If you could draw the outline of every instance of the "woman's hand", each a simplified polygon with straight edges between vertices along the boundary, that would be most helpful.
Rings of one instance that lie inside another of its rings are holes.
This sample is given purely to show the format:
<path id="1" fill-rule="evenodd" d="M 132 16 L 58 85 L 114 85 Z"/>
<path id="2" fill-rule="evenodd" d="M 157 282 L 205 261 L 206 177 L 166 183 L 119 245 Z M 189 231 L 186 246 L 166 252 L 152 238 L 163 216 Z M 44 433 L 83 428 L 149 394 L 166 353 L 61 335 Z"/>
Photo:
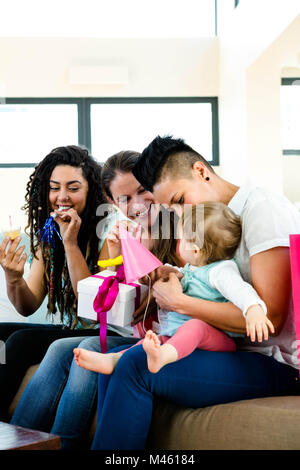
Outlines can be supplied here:
<path id="1" fill-rule="evenodd" d="M 121 221 L 113 227 L 106 238 L 109 256 L 110 259 L 116 258 L 117 256 L 121 255 L 121 241 L 120 237 L 119 228 L 120 224 L 135 238 L 139 241 L 141 241 L 141 225 L 136 226 L 130 222 L 126 221 Z"/>
<path id="2" fill-rule="evenodd" d="M 176 306 L 177 302 L 183 294 L 183 292 L 181 284 L 176 273 L 170 272 L 168 280 L 164 280 L 162 279 L 155 282 L 153 286 L 153 296 L 160 308 L 165 309 L 171 311 L 176 311 Z"/>
<path id="3" fill-rule="evenodd" d="M 60 211 L 56 210 L 54 211 L 57 215 L 55 221 L 59 225 L 60 231 L 64 246 L 70 245 L 78 245 L 78 234 L 80 229 L 81 223 L 81 219 L 75 209 L 72 208 L 67 211 Z"/>
<path id="4" fill-rule="evenodd" d="M 25 245 L 18 246 L 21 238 L 19 237 L 11 241 L 7 236 L 3 241 L 0 247 L 0 264 L 2 267 L 4 269 L 7 283 L 14 284 L 21 280 L 24 274 L 24 267 L 27 257 L 26 253 L 24 253 Z"/>
<path id="5" fill-rule="evenodd" d="M 146 276 L 138 280 L 143 284 L 147 284 L 148 286 L 149 280 L 148 276 L 150 277 L 151 281 L 151 285 L 153 285 L 156 281 L 161 280 L 168 280 L 169 278 L 170 273 L 171 273 L 175 274 L 178 279 L 182 279 L 183 275 L 179 270 L 171 266 L 170 266 L 162 265 L 164 266 L 160 266 L 149 274 L 150 275 Z"/>

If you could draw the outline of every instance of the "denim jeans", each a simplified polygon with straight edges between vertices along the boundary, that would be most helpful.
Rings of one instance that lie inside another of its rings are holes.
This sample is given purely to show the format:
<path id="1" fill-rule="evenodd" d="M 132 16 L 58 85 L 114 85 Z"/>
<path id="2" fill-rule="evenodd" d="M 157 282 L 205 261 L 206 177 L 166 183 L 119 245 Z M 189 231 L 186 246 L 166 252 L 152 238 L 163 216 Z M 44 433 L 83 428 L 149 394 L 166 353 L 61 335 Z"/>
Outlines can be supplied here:
<path id="1" fill-rule="evenodd" d="M 95 337 L 79 337 L 60 339 L 51 344 L 38 369 L 26 387 L 11 421 L 12 424 L 60 435 L 63 449 L 77 448 L 85 444 L 83 438 L 91 423 L 96 406 L 97 386 L 97 373 L 78 367 L 73 358 L 73 348 L 78 347 L 90 350 L 100 352 L 99 336 Z M 107 336 L 107 348 L 111 349 L 119 345 L 133 344 L 139 340 L 131 337 Z"/>
<path id="2" fill-rule="evenodd" d="M 272 396 L 287 395 L 299 395 L 299 371 L 290 366 L 280 363 L 271 357 L 262 354 L 251 352 L 217 352 L 197 350 L 185 358 L 164 367 L 157 373 L 149 373 L 145 351 L 141 346 L 135 346 L 123 354 L 112 375 L 99 374 L 98 395 L 98 416 L 97 429 L 92 446 L 92 450 L 129 450 L 145 448 L 152 417 L 153 397 L 157 396 L 183 407 L 196 408 L 242 400 Z"/>
<path id="3" fill-rule="evenodd" d="M 73 330 L 65 328 L 61 325 L 25 323 L 13 322 L 4 322 L 0 324 L 0 338 L 5 344 L 6 360 L 4 364 L 0 364 L 0 419 L 7 422 L 7 411 L 18 389 L 26 371 L 31 366 L 40 363 L 46 352 L 50 344 L 54 341 L 61 338 L 72 337 L 99 336 L 99 330 L 91 329 L 79 329 Z"/>

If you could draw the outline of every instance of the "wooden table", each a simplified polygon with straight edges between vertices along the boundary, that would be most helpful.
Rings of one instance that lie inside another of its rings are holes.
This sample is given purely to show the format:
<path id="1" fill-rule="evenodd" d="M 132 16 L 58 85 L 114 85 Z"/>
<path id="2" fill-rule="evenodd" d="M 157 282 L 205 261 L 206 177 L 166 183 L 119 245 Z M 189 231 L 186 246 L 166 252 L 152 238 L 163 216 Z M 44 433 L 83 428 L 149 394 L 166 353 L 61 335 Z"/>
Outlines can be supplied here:
<path id="1" fill-rule="evenodd" d="M 58 450 L 61 446 L 60 439 L 58 436 L 17 426 L 0 421 L 0 450 Z"/>

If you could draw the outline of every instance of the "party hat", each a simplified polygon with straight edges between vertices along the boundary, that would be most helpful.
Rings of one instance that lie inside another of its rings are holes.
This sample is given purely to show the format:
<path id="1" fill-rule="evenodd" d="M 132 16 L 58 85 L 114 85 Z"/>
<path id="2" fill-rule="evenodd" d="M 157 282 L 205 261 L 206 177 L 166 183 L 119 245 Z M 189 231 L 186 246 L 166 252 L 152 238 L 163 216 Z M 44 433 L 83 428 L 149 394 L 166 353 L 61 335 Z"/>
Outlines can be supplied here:
<path id="1" fill-rule="evenodd" d="M 120 224 L 119 229 L 122 251 L 123 261 L 126 283 L 129 283 L 135 281 L 156 269 L 157 268 L 162 265 L 162 262 L 159 260 L 146 248 L 136 239 Z"/>

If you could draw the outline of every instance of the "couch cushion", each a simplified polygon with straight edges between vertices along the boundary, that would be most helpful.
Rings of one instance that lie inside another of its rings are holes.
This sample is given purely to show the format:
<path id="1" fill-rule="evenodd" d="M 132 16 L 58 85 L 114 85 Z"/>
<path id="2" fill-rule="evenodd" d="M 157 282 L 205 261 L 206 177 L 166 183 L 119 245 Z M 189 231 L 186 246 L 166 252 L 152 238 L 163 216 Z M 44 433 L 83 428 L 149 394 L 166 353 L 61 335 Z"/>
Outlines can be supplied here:
<path id="1" fill-rule="evenodd" d="M 12 417 L 13 414 L 21 397 L 22 394 L 31 378 L 37 369 L 39 365 L 39 364 L 31 366 L 27 369 L 26 373 L 14 398 L 8 410 L 9 417 Z"/>
<path id="2" fill-rule="evenodd" d="M 149 447 L 157 449 L 184 450 L 268 450 L 291 450 L 300 449 L 300 396 L 288 396 L 286 397 L 274 397 L 248 400 L 198 409 L 187 409 L 168 403 L 160 401 L 155 405 L 149 442 Z"/>
<path id="3" fill-rule="evenodd" d="M 179 450 L 300 450 L 300 396 L 288 396 L 286 397 L 273 397 L 240 401 L 227 404 L 195 409 L 180 407 L 162 400 L 156 400 L 154 407 L 153 417 L 149 437 L 148 447 L 154 449 Z M 22 383 L 9 409 L 11 417 L 28 382 L 36 370 L 38 365 L 29 368 L 23 379 Z M 92 440 L 96 427 L 96 413 L 89 432 L 89 439 Z"/>

